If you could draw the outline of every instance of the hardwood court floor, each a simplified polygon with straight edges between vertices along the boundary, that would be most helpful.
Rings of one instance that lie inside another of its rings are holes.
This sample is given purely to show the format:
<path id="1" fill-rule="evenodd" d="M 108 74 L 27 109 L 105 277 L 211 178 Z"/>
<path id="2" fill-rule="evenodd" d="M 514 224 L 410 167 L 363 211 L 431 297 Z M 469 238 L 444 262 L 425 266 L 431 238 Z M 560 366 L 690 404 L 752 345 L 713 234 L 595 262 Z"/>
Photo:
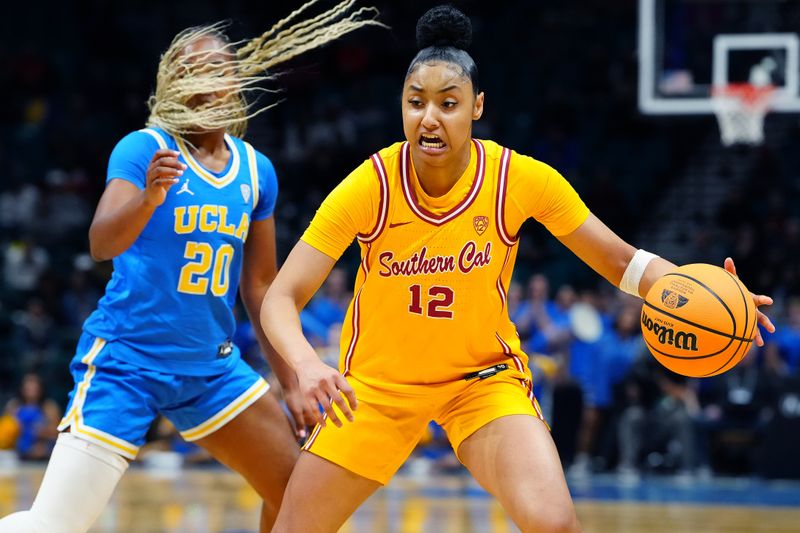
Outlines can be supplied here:
<path id="1" fill-rule="evenodd" d="M 697 487 L 675 487 L 665 482 L 647 483 L 633 491 L 617 487 L 607 481 L 574 490 L 579 517 L 586 533 L 637 533 L 800 532 L 800 484 L 750 486 L 746 481 L 726 485 L 710 484 L 698 492 Z M 255 533 L 259 509 L 259 499 L 236 475 L 221 469 L 185 470 L 172 477 L 164 477 L 134 467 L 124 478 L 112 500 L 91 533 Z M 341 531 L 345 533 L 409 533 L 420 532 L 443 533 L 509 533 L 518 531 L 508 519 L 498 504 L 465 476 L 435 476 L 423 479 L 399 475 L 391 484 L 368 500 Z M 25 466 L 15 473 L 0 474 L 0 516 L 30 505 L 41 478 L 43 468 Z M 625 501 L 626 497 L 643 499 L 650 501 Z M 737 504 L 711 503 L 716 499 Z"/>

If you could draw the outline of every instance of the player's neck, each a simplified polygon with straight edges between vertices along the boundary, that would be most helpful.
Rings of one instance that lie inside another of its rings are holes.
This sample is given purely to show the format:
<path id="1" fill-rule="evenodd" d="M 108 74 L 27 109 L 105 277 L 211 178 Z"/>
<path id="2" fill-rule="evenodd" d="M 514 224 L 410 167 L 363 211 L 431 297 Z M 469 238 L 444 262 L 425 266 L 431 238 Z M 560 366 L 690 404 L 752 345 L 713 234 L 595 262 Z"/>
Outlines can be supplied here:
<path id="1" fill-rule="evenodd" d="M 443 196 L 448 193 L 463 174 L 469 165 L 470 161 L 470 147 L 469 144 L 457 156 L 441 165 L 432 165 L 419 158 L 414 157 L 414 153 L 412 151 L 412 161 L 416 175 L 423 190 L 428 196 L 435 198 Z"/>
<path id="2" fill-rule="evenodd" d="M 206 168 L 215 172 L 220 172 L 226 167 L 230 156 L 224 137 L 225 131 L 222 130 L 197 133 L 190 133 L 185 135 L 185 139 L 189 145 L 189 149 L 194 157 Z"/>

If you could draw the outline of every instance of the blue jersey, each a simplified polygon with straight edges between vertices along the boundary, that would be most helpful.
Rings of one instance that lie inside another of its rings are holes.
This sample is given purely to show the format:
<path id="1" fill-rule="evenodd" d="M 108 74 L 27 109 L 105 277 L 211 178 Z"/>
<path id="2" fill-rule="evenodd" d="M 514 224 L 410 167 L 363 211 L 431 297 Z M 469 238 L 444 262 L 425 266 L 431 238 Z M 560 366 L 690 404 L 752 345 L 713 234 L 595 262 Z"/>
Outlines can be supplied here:
<path id="1" fill-rule="evenodd" d="M 151 219 L 131 247 L 113 260 L 114 271 L 96 311 L 84 322 L 84 330 L 109 342 L 110 357 L 150 369 L 185 375 L 214 375 L 228 370 L 240 357 L 238 349 L 230 343 L 236 329 L 233 312 L 242 264 L 243 247 L 251 222 L 271 217 L 277 194 L 277 181 L 272 163 L 243 140 L 224 135 L 230 155 L 227 167 L 220 174 L 209 171 L 193 158 L 184 142 L 157 128 L 147 128 L 127 135 L 117 144 L 110 157 L 107 180 L 124 179 L 143 189 L 146 183 L 146 170 L 156 149 L 165 148 L 180 151 L 180 160 L 188 167 L 168 192 L 164 203 L 156 209 Z"/>

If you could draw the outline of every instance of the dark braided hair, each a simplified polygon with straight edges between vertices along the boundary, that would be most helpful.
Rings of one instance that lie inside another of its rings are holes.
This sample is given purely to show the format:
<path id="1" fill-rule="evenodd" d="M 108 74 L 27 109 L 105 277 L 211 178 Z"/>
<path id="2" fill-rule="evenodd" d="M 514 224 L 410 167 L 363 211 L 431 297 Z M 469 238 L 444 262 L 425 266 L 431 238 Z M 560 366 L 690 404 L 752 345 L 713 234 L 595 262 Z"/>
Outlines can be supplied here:
<path id="1" fill-rule="evenodd" d="M 472 41 L 472 26 L 469 18 L 453 6 L 443 5 L 432 8 L 419 18 L 416 28 L 416 38 L 419 51 L 409 66 L 406 77 L 410 76 L 420 65 L 438 61 L 449 63 L 456 66 L 461 70 L 462 74 L 471 80 L 474 94 L 479 94 L 478 73 L 477 66 L 472 58 L 466 51 Z"/>

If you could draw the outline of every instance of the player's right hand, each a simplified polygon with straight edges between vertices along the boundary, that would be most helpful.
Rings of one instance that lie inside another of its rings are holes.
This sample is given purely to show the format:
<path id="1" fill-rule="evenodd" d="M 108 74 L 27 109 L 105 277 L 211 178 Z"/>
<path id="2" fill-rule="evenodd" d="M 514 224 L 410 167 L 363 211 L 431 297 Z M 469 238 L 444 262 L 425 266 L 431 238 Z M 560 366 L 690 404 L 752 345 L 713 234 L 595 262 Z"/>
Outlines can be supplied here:
<path id="1" fill-rule="evenodd" d="M 179 178 L 183 173 L 187 166 L 178 160 L 179 152 L 168 149 L 159 149 L 154 154 L 147 169 L 146 174 L 145 201 L 152 206 L 160 206 L 165 201 L 168 190 L 179 181 Z"/>
<path id="2" fill-rule="evenodd" d="M 306 421 L 310 417 L 323 427 L 326 425 L 326 417 L 330 419 L 337 427 L 342 427 L 342 422 L 334 408 L 334 403 L 351 423 L 354 419 L 352 411 L 357 410 L 357 402 L 354 390 L 343 376 L 335 369 L 318 360 L 305 365 L 297 371 L 300 390 L 307 404 L 306 409 Z M 321 415 L 318 405 L 322 407 L 326 416 Z M 343 395 L 347 399 L 346 403 Z"/>

